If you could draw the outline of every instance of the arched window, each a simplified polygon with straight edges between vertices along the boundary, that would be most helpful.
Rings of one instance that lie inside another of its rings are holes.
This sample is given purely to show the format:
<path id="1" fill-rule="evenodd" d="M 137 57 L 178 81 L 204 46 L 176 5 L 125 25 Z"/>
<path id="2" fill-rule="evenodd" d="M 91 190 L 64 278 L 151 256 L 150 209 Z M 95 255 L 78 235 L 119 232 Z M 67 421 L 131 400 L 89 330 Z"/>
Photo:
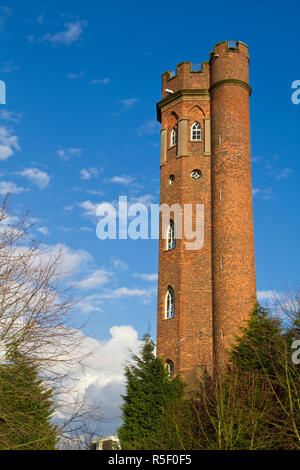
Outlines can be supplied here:
<path id="1" fill-rule="evenodd" d="M 224 331 L 221 327 L 220 332 L 220 338 L 222 345 L 224 342 Z"/>
<path id="2" fill-rule="evenodd" d="M 191 140 L 196 141 L 201 141 L 201 126 L 198 122 L 194 122 L 192 126 L 191 127 Z"/>
<path id="3" fill-rule="evenodd" d="M 165 302 L 165 315 L 166 319 L 174 317 L 175 311 L 175 297 L 173 289 L 169 286 L 167 292 Z"/>
<path id="4" fill-rule="evenodd" d="M 171 146 L 173 146 L 177 145 L 177 129 L 175 126 L 172 130 L 171 135 Z"/>
<path id="5" fill-rule="evenodd" d="M 168 359 L 166 362 L 165 367 L 171 376 L 174 376 L 174 363 L 170 360 Z"/>
<path id="6" fill-rule="evenodd" d="M 175 175 L 173 174 L 172 173 L 169 177 L 169 183 L 170 185 L 174 183 L 175 181 Z"/>
<path id="7" fill-rule="evenodd" d="M 174 221 L 170 219 L 170 223 L 167 230 L 167 240 L 166 238 L 167 244 L 166 249 L 169 250 L 175 248 L 176 241 L 175 240 L 175 228 Z"/>

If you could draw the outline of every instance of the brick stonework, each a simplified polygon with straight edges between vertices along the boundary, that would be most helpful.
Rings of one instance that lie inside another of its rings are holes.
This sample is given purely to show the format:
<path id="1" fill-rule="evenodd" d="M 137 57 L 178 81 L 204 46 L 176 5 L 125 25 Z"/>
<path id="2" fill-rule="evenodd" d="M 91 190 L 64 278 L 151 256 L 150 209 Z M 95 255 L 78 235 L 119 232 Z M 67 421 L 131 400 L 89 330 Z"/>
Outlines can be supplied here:
<path id="1" fill-rule="evenodd" d="M 249 95 L 251 91 L 248 81 L 248 47 L 239 41 L 234 48 L 228 48 L 228 41 L 216 45 L 210 56 L 210 62 L 202 62 L 202 71 L 193 71 L 191 62 L 183 62 L 177 66 L 177 74 L 173 77 L 168 71 L 162 75 L 162 100 L 157 104 L 158 118 L 162 125 L 162 144 L 160 204 L 204 204 L 204 247 L 200 250 L 186 250 L 185 245 L 188 241 L 184 239 L 176 241 L 176 248 L 167 251 L 160 224 L 158 298 L 157 337 L 157 354 L 165 360 L 171 360 L 174 364 L 176 373 L 182 373 L 185 377 L 199 368 L 205 367 L 210 373 L 222 362 L 223 352 L 233 341 L 233 336 L 248 317 L 256 298 L 253 227 L 250 146 Z M 165 297 L 169 285 L 175 291 L 175 317 L 165 319 Z M 202 127 L 202 141 L 190 141 L 190 127 L 196 120 Z M 171 147 L 171 132 L 174 127 L 178 128 L 178 146 Z M 203 175 L 197 180 L 191 179 L 191 172 L 195 169 L 200 169 Z M 175 182 L 169 185 L 170 174 L 175 175 Z M 166 88 L 175 93 L 167 93 Z M 196 215 L 193 207 L 193 220 Z"/>

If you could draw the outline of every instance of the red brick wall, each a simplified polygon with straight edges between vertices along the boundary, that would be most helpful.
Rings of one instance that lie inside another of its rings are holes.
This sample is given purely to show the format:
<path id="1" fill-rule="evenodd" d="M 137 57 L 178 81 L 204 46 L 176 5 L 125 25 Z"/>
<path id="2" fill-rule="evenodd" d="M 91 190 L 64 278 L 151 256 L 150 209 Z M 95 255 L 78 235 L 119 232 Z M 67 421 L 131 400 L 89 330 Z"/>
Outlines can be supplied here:
<path id="1" fill-rule="evenodd" d="M 222 343 L 220 339 L 220 332 L 223 328 L 225 348 L 230 344 L 234 333 L 238 333 L 240 327 L 248 317 L 254 303 L 256 294 L 252 202 L 249 102 L 249 90 L 240 84 L 232 82 L 213 87 L 218 82 L 232 78 L 248 83 L 248 52 L 246 46 L 240 45 L 240 52 L 226 52 L 226 45 L 223 43 L 216 46 L 216 51 L 220 56 L 211 60 L 211 80 L 212 172 L 212 218 L 213 274 L 213 293 L 214 349 L 217 362 L 221 359 L 222 349 Z"/>
<path id="2" fill-rule="evenodd" d="M 200 366 L 205 366 L 211 372 L 220 348 L 220 330 L 224 329 L 225 341 L 229 344 L 237 327 L 247 316 L 253 303 L 255 294 L 255 279 L 253 233 L 250 154 L 249 117 L 249 91 L 239 83 L 223 83 L 216 87 L 212 86 L 218 81 L 232 79 L 248 82 L 248 66 L 247 47 L 240 43 L 238 52 L 226 51 L 226 42 L 215 46 L 215 51 L 219 56 L 211 59 L 210 64 L 203 63 L 203 72 L 191 72 L 189 63 L 181 63 L 177 69 L 177 76 L 168 81 L 168 73 L 162 75 L 162 86 L 163 98 L 170 96 L 163 90 L 167 88 L 175 91 L 193 89 L 200 89 L 207 92 L 207 99 L 185 100 L 174 97 L 174 104 L 170 103 L 167 109 L 161 109 L 162 128 L 168 130 L 168 142 L 167 161 L 161 168 L 161 204 L 204 204 L 204 247 L 199 250 L 185 250 L 185 240 L 177 240 L 175 249 L 166 251 L 166 243 L 160 232 L 159 253 L 157 343 L 157 356 L 174 361 L 176 375 L 181 372 L 186 375 Z M 188 118 L 188 155 L 177 159 L 177 147 L 169 148 L 171 131 L 179 118 Z M 211 118 L 212 127 L 212 156 L 204 155 L 204 118 Z M 175 291 L 175 318 L 165 319 L 165 296 L 169 285 Z M 190 126 L 196 121 L 202 125 L 202 142 L 190 142 Z M 200 169 L 203 176 L 198 180 L 193 180 L 190 175 L 194 169 Z M 170 174 L 175 174 L 175 184 L 169 185 Z M 220 255 L 223 259 L 223 265 L 221 270 Z M 217 134 L 221 134 L 221 145 Z M 220 188 L 223 192 L 220 202 Z"/>

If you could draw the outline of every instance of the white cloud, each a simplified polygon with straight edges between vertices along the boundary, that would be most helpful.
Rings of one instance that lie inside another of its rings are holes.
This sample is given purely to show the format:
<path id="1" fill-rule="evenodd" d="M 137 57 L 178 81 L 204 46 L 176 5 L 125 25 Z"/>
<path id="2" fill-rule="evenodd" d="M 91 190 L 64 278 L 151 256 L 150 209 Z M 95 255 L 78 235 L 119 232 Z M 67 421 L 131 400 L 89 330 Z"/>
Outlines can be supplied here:
<path id="1" fill-rule="evenodd" d="M 18 223 L 19 219 L 17 216 L 9 215 L 11 214 L 6 213 L 4 220 L 3 219 L 0 223 L 3 227 L 6 227 L 12 225 L 16 225 Z"/>
<path id="2" fill-rule="evenodd" d="M 45 18 L 45 14 L 43 13 L 41 13 L 37 18 L 37 22 L 39 23 L 43 23 Z"/>
<path id="3" fill-rule="evenodd" d="M 105 85 L 109 83 L 110 82 L 110 78 L 106 77 L 102 79 L 95 79 L 89 82 L 92 84 L 103 84 Z"/>
<path id="4" fill-rule="evenodd" d="M 101 312 L 103 311 L 101 307 L 99 306 L 103 304 L 103 299 L 99 298 L 99 294 L 95 294 L 84 297 L 84 299 L 77 304 L 77 310 L 81 313 L 85 314 L 89 314 L 97 312 Z"/>
<path id="5" fill-rule="evenodd" d="M 84 210 L 83 215 L 86 216 L 95 216 L 96 214 L 96 210 L 99 204 L 97 203 L 92 203 L 92 202 L 88 200 L 80 203 L 78 203 L 78 206 Z"/>
<path id="6" fill-rule="evenodd" d="M 58 267 L 59 273 L 61 277 L 69 277 L 75 273 L 80 272 L 89 262 L 93 261 L 92 256 L 87 251 L 82 249 L 74 250 L 68 246 L 63 244 L 59 244 L 55 245 L 42 245 L 45 250 L 45 255 L 46 259 L 47 259 L 61 255 L 60 262 Z"/>
<path id="7" fill-rule="evenodd" d="M 48 228 L 46 227 L 40 227 L 36 229 L 39 230 L 37 231 L 44 235 L 48 235 L 50 233 Z"/>
<path id="8" fill-rule="evenodd" d="M 19 122 L 23 115 L 21 114 L 23 113 L 19 113 L 12 111 L 8 111 L 3 109 L 1 110 L 0 111 L 0 117 L 1 119 L 13 122 Z"/>
<path id="9" fill-rule="evenodd" d="M 131 184 L 134 180 L 135 179 L 131 177 L 126 175 L 122 175 L 124 176 L 115 176 L 109 180 L 110 182 L 115 183 L 127 185 Z"/>
<path id="10" fill-rule="evenodd" d="M 55 267 L 56 269 L 55 273 L 60 279 L 69 278 L 75 274 L 82 272 L 90 262 L 93 262 L 93 257 L 85 250 L 81 249 L 75 250 L 64 244 L 48 245 L 50 244 L 40 244 L 40 250 L 36 251 L 32 260 L 32 265 L 43 266 L 47 265 L 47 263 L 56 261 Z M 20 218 L 13 216 L 9 216 L 3 225 L 16 224 Z M 26 245 L 20 245 L 15 251 L 15 253 L 27 253 L 31 246 Z"/>
<path id="11" fill-rule="evenodd" d="M 153 202 L 155 201 L 155 197 L 151 194 L 144 194 L 146 195 L 136 196 L 131 196 L 130 198 L 130 202 L 131 204 L 138 203 L 143 204 L 148 207 L 150 207 Z"/>
<path id="12" fill-rule="evenodd" d="M 103 201 L 94 203 L 89 200 L 87 200 L 76 204 L 84 211 L 82 215 L 92 217 L 96 216 L 96 211 L 98 206 L 101 205 L 105 206 L 109 205 L 114 207 L 116 211 L 116 217 L 118 217 L 122 214 L 119 210 L 119 201 L 115 200 L 109 201 Z M 139 196 L 131 196 L 128 200 L 128 209 L 131 204 L 135 204 L 138 203 L 143 204 L 149 208 L 154 201 L 155 203 L 155 197 L 151 194 L 147 194 Z"/>
<path id="13" fill-rule="evenodd" d="M 111 336 L 107 341 L 100 341 L 91 337 L 85 336 L 81 333 L 83 340 L 81 347 L 81 352 L 85 359 L 78 366 L 74 366 L 68 370 L 62 384 L 62 388 L 68 389 L 71 384 L 72 388 L 72 402 L 77 395 L 79 403 L 85 394 L 88 404 L 101 403 L 101 411 L 105 420 L 99 424 L 104 435 L 108 435 L 114 432 L 116 427 L 120 425 L 120 415 L 121 395 L 124 391 L 125 384 L 124 367 L 130 359 L 132 354 L 138 354 L 142 343 L 138 340 L 138 332 L 130 325 L 112 326 L 109 331 Z M 67 402 L 63 409 L 59 409 L 60 415 L 68 416 L 72 408 L 72 404 Z"/>
<path id="14" fill-rule="evenodd" d="M 76 79 L 83 78 L 85 76 L 85 72 L 83 69 L 81 72 L 76 74 L 77 73 L 71 73 L 67 74 L 67 78 L 72 79 Z"/>
<path id="15" fill-rule="evenodd" d="M 263 199 L 266 200 L 270 200 L 274 198 L 273 191 L 272 187 L 268 187 L 270 188 L 267 188 L 262 191 L 263 195 Z"/>
<path id="16" fill-rule="evenodd" d="M 273 192 L 273 188 L 271 187 L 267 187 L 269 188 L 261 189 L 257 188 L 253 188 L 252 191 L 253 198 L 259 198 L 265 200 L 270 200 L 274 198 Z"/>
<path id="17" fill-rule="evenodd" d="M 3 195 L 7 194 L 8 193 L 12 193 L 16 194 L 29 190 L 22 187 L 17 186 L 16 184 L 10 181 L 0 181 L 0 194 Z"/>
<path id="18" fill-rule="evenodd" d="M 53 34 L 48 33 L 41 39 L 48 41 L 54 45 L 60 44 L 68 46 L 79 40 L 82 35 L 84 29 L 87 25 L 87 21 L 83 20 L 78 20 L 74 22 L 68 22 L 64 24 L 65 29 L 57 33 Z"/>
<path id="19" fill-rule="evenodd" d="M 153 289 L 148 289 L 150 290 L 143 289 L 129 288 L 125 287 L 121 287 L 106 293 L 100 294 L 99 295 L 100 298 L 113 299 L 117 299 L 127 297 L 142 297 L 143 299 L 148 298 L 157 290 Z"/>
<path id="20" fill-rule="evenodd" d="M 103 311 L 103 306 L 104 302 L 109 301 L 111 302 L 126 298 L 131 298 L 140 299 L 144 303 L 149 303 L 152 297 L 156 292 L 156 288 L 146 289 L 139 289 L 135 288 L 119 287 L 121 288 L 111 289 L 111 290 L 103 288 L 103 291 L 90 295 L 84 298 L 76 307 L 83 313 L 88 313 L 88 314 L 99 311 Z M 99 287 L 91 280 L 91 284 L 86 284 L 86 289 Z M 75 282 L 75 287 L 81 287 L 76 284 Z M 100 283 L 102 277 L 100 273 Z M 106 277 L 104 274 L 104 280 Z"/>
<path id="21" fill-rule="evenodd" d="M 71 156 L 81 156 L 82 152 L 82 149 L 80 148 L 70 148 L 66 149 L 61 149 L 57 150 L 57 154 L 64 160 L 66 161 L 70 159 Z"/>
<path id="22" fill-rule="evenodd" d="M 112 273 L 103 269 L 97 269 L 91 274 L 86 278 L 74 283 L 75 287 L 77 287 L 81 289 L 92 289 L 100 287 L 108 283 L 112 276 Z"/>
<path id="23" fill-rule="evenodd" d="M 277 168 L 276 170 L 276 174 L 274 176 L 275 179 L 278 180 L 286 179 L 292 172 L 292 169 L 288 168 L 285 168 L 281 169 Z"/>
<path id="24" fill-rule="evenodd" d="M 275 180 L 280 180 L 278 181 L 285 179 L 293 173 L 291 172 L 293 172 L 291 168 L 283 168 L 273 167 L 272 165 L 268 164 L 266 164 L 265 167 L 268 171 L 268 175 L 272 176 Z M 276 156 L 272 158 L 275 160 L 279 160 L 277 159 L 280 157 Z"/>
<path id="25" fill-rule="evenodd" d="M 111 261 L 114 268 L 118 270 L 123 270 L 121 271 L 127 270 L 129 269 L 127 263 L 119 259 L 114 259 Z"/>
<path id="26" fill-rule="evenodd" d="M 5 160 L 14 154 L 14 150 L 20 150 L 20 147 L 18 142 L 18 138 L 16 135 L 12 135 L 12 131 L 6 127 L 4 126 L 0 126 L 0 160 Z"/>
<path id="27" fill-rule="evenodd" d="M 282 294 L 276 291 L 272 290 L 261 290 L 257 291 L 257 299 L 259 302 L 264 301 L 275 301 L 277 298 L 277 300 L 282 297 Z"/>
<path id="28" fill-rule="evenodd" d="M 36 168 L 27 168 L 20 172 L 17 172 L 17 174 L 22 176 L 28 179 L 40 189 L 43 189 L 48 186 L 50 182 L 50 178 L 48 174 L 44 171 L 40 170 Z"/>
<path id="29" fill-rule="evenodd" d="M 137 136 L 140 137 L 143 135 L 155 134 L 156 132 L 158 135 L 159 129 L 159 124 L 155 121 L 147 121 L 138 128 L 136 132 L 137 132 Z"/>
<path id="30" fill-rule="evenodd" d="M 104 192 L 103 191 L 95 190 L 87 190 L 87 193 L 90 194 L 99 196 L 103 196 L 104 194 Z"/>
<path id="31" fill-rule="evenodd" d="M 153 282 L 158 280 L 158 274 L 156 273 L 152 273 L 150 274 L 135 274 L 135 276 L 140 278 L 146 281 Z"/>
<path id="32" fill-rule="evenodd" d="M 127 98 L 129 99 L 124 99 L 118 100 L 123 106 L 124 109 L 127 110 L 133 107 L 139 100 L 136 98 Z"/>
<path id="33" fill-rule="evenodd" d="M 93 177 L 97 178 L 99 176 L 100 172 L 101 171 L 94 167 L 88 169 L 84 169 L 80 170 L 80 179 L 87 180 L 91 179 Z"/>
<path id="34" fill-rule="evenodd" d="M 12 10 L 8 7 L 5 5 L 4 5 L 0 7 L 0 30 L 4 28 L 3 27 L 6 22 L 11 15 L 12 14 Z"/>
<path id="35" fill-rule="evenodd" d="M 0 72 L 3 73 L 9 73 L 14 72 L 19 70 L 19 66 L 16 65 L 12 62 L 14 61 L 5 61 L 7 62 L 3 62 L 3 63 L 0 67 Z"/>

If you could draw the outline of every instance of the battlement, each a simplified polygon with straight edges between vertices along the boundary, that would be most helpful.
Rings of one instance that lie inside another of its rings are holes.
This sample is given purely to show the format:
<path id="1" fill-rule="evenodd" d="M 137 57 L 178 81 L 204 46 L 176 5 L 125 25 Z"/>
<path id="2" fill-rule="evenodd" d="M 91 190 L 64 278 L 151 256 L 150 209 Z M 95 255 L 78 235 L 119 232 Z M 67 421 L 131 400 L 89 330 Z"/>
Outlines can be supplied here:
<path id="1" fill-rule="evenodd" d="M 199 64 L 194 64 L 190 62 L 182 62 L 178 64 L 175 70 L 165 72 L 162 76 L 162 98 L 168 97 L 168 93 L 164 90 L 169 89 L 175 92 L 184 89 L 191 89 L 195 88 L 200 89 L 208 89 L 210 85 L 210 69 L 209 62 L 203 62 Z"/>
<path id="2" fill-rule="evenodd" d="M 210 74 L 211 88 L 216 85 L 222 84 L 228 81 L 242 84 L 247 88 L 249 93 L 251 93 L 251 89 L 249 85 L 249 59 L 248 46 L 242 42 L 238 41 L 233 41 L 225 41 L 218 43 L 214 46 L 214 50 L 210 54 Z"/>
<path id="3" fill-rule="evenodd" d="M 214 46 L 214 50 L 210 52 L 210 60 L 219 55 L 233 52 L 235 53 L 239 53 L 246 56 L 249 60 L 248 46 L 244 43 L 240 41 L 231 40 L 227 40 L 218 43 Z"/>
<path id="4" fill-rule="evenodd" d="M 212 83 L 211 76 L 212 68 L 215 69 L 215 59 L 223 58 L 227 63 L 225 67 L 227 72 L 226 78 L 237 78 L 247 81 L 247 73 L 240 72 L 240 67 L 237 62 L 246 63 L 241 66 L 248 72 L 248 66 L 249 58 L 248 47 L 244 42 L 232 40 L 227 40 L 218 43 L 214 46 L 214 50 L 210 52 L 210 57 L 209 62 L 205 61 L 199 64 L 195 64 L 191 62 L 181 62 L 174 70 L 165 72 L 162 76 L 162 99 L 166 98 L 169 94 L 166 89 L 172 92 L 176 92 L 180 90 L 195 89 L 199 89 L 208 90 Z M 222 61 L 221 67 L 224 71 L 224 62 Z M 237 76 L 237 71 L 241 77 Z"/>

